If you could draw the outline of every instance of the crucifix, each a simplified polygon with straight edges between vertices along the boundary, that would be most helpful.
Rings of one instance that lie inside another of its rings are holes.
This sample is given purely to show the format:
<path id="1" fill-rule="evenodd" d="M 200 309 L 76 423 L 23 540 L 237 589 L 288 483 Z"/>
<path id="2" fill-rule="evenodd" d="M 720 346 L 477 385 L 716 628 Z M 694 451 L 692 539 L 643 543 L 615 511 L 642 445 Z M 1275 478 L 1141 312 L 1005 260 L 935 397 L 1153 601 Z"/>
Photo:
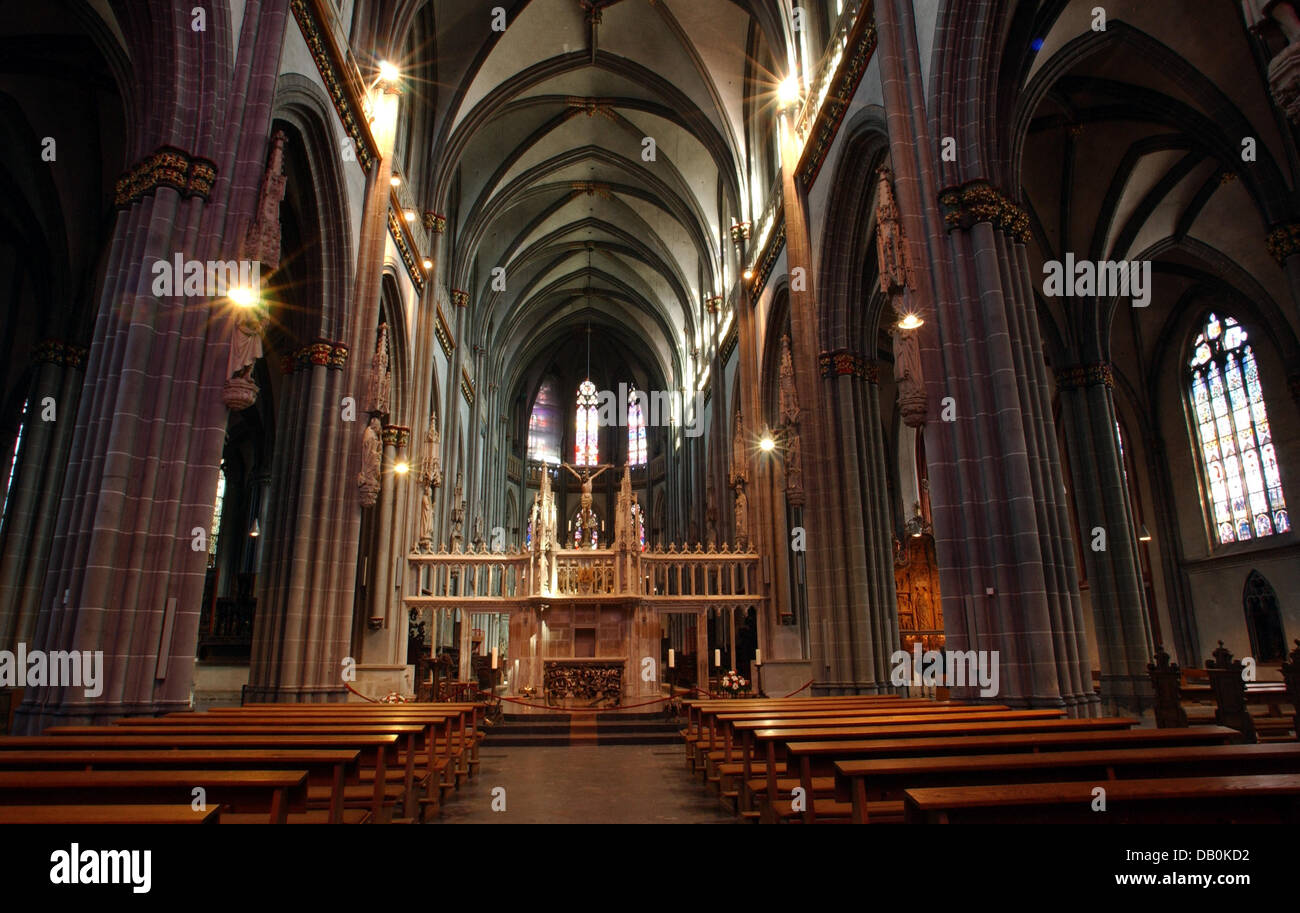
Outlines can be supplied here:
<path id="1" fill-rule="evenodd" d="M 580 504 L 578 518 L 579 525 L 578 540 L 585 543 L 591 540 L 591 536 L 597 526 L 596 516 L 592 508 L 593 497 L 592 492 L 594 479 L 613 465 L 604 463 L 598 466 L 580 466 L 576 468 L 569 463 L 560 464 L 581 482 Z"/>

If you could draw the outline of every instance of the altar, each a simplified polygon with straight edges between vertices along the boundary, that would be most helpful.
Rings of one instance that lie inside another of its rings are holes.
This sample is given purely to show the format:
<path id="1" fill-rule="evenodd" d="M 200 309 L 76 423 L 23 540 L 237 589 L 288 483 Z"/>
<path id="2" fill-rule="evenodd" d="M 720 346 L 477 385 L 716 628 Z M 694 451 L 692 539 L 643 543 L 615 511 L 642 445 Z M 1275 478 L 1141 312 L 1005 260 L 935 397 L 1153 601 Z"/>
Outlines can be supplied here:
<path id="1" fill-rule="evenodd" d="M 416 547 L 407 557 L 420 570 L 422 594 L 404 599 L 409 610 L 435 609 L 450 618 L 460 613 L 460 678 L 468 678 L 473 642 L 469 632 L 476 613 L 508 616 L 507 638 L 500 652 L 500 682 L 515 714 L 546 713 L 555 707 L 651 708 L 663 698 L 670 678 L 666 635 L 669 617 L 691 616 L 695 648 L 676 651 L 679 665 L 684 652 L 692 657 L 692 672 L 676 678 L 704 682 L 709 675 L 708 619 L 720 613 L 741 613 L 764 604 L 758 556 L 751 548 L 656 546 L 647 550 L 641 534 L 642 517 L 626 466 L 612 519 L 613 537 L 609 545 L 590 547 L 585 523 L 578 536 L 558 538 L 555 502 L 548 473 L 544 473 L 529 516 L 530 535 L 524 550 L 491 551 L 480 542 L 468 551 Z"/>

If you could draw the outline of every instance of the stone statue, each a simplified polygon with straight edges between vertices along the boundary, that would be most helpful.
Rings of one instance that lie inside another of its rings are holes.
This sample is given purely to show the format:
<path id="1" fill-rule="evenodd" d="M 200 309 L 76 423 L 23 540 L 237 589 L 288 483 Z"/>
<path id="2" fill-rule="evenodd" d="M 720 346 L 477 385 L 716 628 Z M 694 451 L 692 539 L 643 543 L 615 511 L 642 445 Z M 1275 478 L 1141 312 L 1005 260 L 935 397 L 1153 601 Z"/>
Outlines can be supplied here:
<path id="1" fill-rule="evenodd" d="M 453 550 L 457 550 L 463 538 L 463 528 L 465 516 L 465 502 L 463 496 L 463 475 L 458 472 L 453 498 L 453 505 L 451 514 L 452 528 L 451 538 Z"/>
<path id="2" fill-rule="evenodd" d="M 898 389 L 898 400 L 903 420 L 910 427 L 918 427 L 924 423 L 926 412 L 926 396 L 916 328 L 903 329 L 896 323 L 892 330 L 894 342 L 894 374 Z"/>
<path id="3" fill-rule="evenodd" d="M 377 418 L 372 418 L 363 434 L 362 449 L 362 468 L 357 480 L 361 495 L 362 507 L 371 507 L 376 503 L 380 487 L 380 472 L 382 461 L 381 424 Z"/>
<path id="4" fill-rule="evenodd" d="M 745 550 L 748 544 L 748 506 L 744 483 L 736 486 L 735 509 L 735 541 L 738 549 Z"/>
<path id="5" fill-rule="evenodd" d="M 428 484 L 423 484 L 421 494 L 421 508 L 419 534 L 419 546 L 422 551 L 431 551 L 433 531 L 433 503 Z"/>
<path id="6" fill-rule="evenodd" d="M 373 414 L 385 416 L 389 414 L 390 408 L 391 378 L 388 329 L 386 323 L 381 322 L 378 329 L 378 336 L 372 362 L 370 380 L 370 402 L 369 411 Z"/>
<path id="7" fill-rule="evenodd" d="M 786 492 L 793 494 L 803 494 L 802 473 L 801 440 L 797 430 L 791 430 L 787 436 L 784 465 L 785 469 Z"/>
<path id="8" fill-rule="evenodd" d="M 279 217 L 279 209 L 285 195 L 286 178 L 283 173 L 284 149 L 287 139 L 284 132 L 277 130 L 271 136 L 272 147 L 260 189 L 257 211 L 245 235 L 242 259 L 259 262 L 269 273 L 278 268 L 281 254 L 281 227 Z"/>
<path id="9" fill-rule="evenodd" d="M 425 442 L 424 450 L 421 461 L 420 482 L 425 485 L 432 485 L 436 487 L 441 486 L 440 456 L 439 458 L 440 437 L 437 425 L 437 414 L 431 416 Z"/>
<path id="10" fill-rule="evenodd" d="M 228 378 L 250 378 L 254 363 L 264 355 L 262 336 L 267 319 L 263 306 L 259 304 L 245 308 L 239 308 L 236 314 L 228 362 Z"/>
<path id="11" fill-rule="evenodd" d="M 472 542 L 477 547 L 482 545 L 484 541 L 483 532 L 483 517 L 480 515 L 475 518 L 473 529 L 473 535 Z"/>
<path id="12" fill-rule="evenodd" d="M 783 421 L 788 424 L 794 424 L 798 422 L 800 411 L 794 379 L 794 374 L 789 336 L 784 334 L 781 339 L 781 345 L 779 375 L 779 395 L 780 413 Z"/>
<path id="13" fill-rule="evenodd" d="M 747 464 L 747 456 L 743 431 L 743 422 L 741 414 L 737 413 L 735 420 L 734 427 L 729 480 L 733 487 L 748 481 Z"/>
<path id="14" fill-rule="evenodd" d="M 877 248 L 881 290 L 887 295 L 912 287 L 912 268 L 906 239 L 899 220 L 899 213 L 890 182 L 891 170 L 883 166 L 879 172 L 876 215 L 877 221 Z"/>

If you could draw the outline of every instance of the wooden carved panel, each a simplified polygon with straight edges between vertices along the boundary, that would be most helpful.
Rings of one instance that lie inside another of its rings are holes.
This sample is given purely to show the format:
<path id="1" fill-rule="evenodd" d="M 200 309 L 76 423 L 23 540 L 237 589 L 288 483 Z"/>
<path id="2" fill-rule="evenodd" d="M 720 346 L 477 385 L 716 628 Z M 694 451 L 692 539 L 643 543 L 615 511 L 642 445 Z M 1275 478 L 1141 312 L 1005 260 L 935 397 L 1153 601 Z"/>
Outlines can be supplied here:
<path id="1" fill-rule="evenodd" d="M 933 536 L 927 533 L 917 537 L 908 536 L 906 542 L 898 546 L 895 558 L 895 575 L 898 604 L 899 630 L 902 649 L 911 651 L 913 643 L 920 641 L 923 650 L 942 650 L 944 645 L 943 621 L 938 570 Z"/>

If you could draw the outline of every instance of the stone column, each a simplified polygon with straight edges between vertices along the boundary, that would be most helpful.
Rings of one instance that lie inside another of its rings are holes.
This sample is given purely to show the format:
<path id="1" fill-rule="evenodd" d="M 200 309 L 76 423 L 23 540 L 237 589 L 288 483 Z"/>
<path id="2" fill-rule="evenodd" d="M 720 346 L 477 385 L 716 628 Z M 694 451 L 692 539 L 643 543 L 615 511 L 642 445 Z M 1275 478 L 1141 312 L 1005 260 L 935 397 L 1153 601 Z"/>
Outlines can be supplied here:
<path id="1" fill-rule="evenodd" d="M 268 568 L 260 592 L 250 668 L 250 700 L 335 701 L 347 697 L 341 669 L 355 663 L 352 629 L 361 507 L 357 483 L 366 418 L 362 411 L 347 419 L 341 410 L 344 396 L 363 406 L 370 366 L 368 357 L 348 359 L 349 351 L 372 353 L 380 306 L 380 293 L 391 191 L 392 151 L 397 109 L 396 90 L 388 86 L 375 93 L 374 137 L 380 156 L 368 170 L 355 280 L 351 301 L 337 307 L 344 341 L 321 340 L 297 354 L 291 391 L 294 401 L 287 414 L 299 417 L 286 447 L 277 442 L 275 477 L 285 494 L 277 499 L 275 537 L 268 540 Z"/>
<path id="2" fill-rule="evenodd" d="M 1087 571 L 1101 667 L 1101 700 L 1111 712 L 1119 709 L 1138 714 L 1152 705 L 1152 690 L 1146 659 L 1154 653 L 1135 531 L 1135 523 L 1116 435 L 1112 369 L 1109 363 L 1070 366 L 1057 371 L 1063 421 L 1073 474 L 1073 491 L 1080 528 L 1078 532 Z"/>
<path id="3" fill-rule="evenodd" d="M 32 647 L 45 651 L 103 651 L 101 693 L 92 697 L 82 688 L 29 688 L 14 728 L 31 733 L 57 723 L 98 721 L 131 714 L 155 714 L 189 707 L 207 556 L 193 530 L 209 531 L 226 421 L 221 391 L 227 372 L 231 323 L 222 301 L 153 293 L 151 265 L 160 260 L 230 260 L 256 206 L 286 20 L 287 0 L 248 0 L 233 67 L 229 34 L 209 32 L 213 40 L 194 40 L 187 9 L 161 0 L 119 5 L 119 22 L 141 98 L 149 99 L 147 116 L 131 124 L 128 145 L 140 159 L 118 183 L 117 208 L 100 300 Z"/>
<path id="4" fill-rule="evenodd" d="M 34 352 L 35 370 L 22 431 L 23 437 L 9 497 L 3 532 L 3 562 L 0 566 L 0 648 L 13 650 L 19 642 L 29 642 L 34 632 L 38 613 L 42 578 L 50 548 L 81 389 L 86 350 L 55 340 L 46 340 Z"/>
<path id="5" fill-rule="evenodd" d="M 898 202 L 916 270 L 917 291 L 924 324 L 917 337 L 931 411 L 925 436 L 948 648 L 998 651 L 1001 702 L 1016 706 L 1062 707 L 1075 714 L 1093 714 L 1098 700 L 1092 690 L 1085 631 L 1040 338 L 1025 246 L 1029 218 L 988 180 L 972 180 L 940 192 L 936 139 L 931 132 L 913 9 L 905 0 L 882 0 L 876 6 L 880 65 Z M 964 148 L 957 172 L 978 169 L 983 149 Z M 956 697 L 973 697 L 976 689 L 956 690 Z"/>

